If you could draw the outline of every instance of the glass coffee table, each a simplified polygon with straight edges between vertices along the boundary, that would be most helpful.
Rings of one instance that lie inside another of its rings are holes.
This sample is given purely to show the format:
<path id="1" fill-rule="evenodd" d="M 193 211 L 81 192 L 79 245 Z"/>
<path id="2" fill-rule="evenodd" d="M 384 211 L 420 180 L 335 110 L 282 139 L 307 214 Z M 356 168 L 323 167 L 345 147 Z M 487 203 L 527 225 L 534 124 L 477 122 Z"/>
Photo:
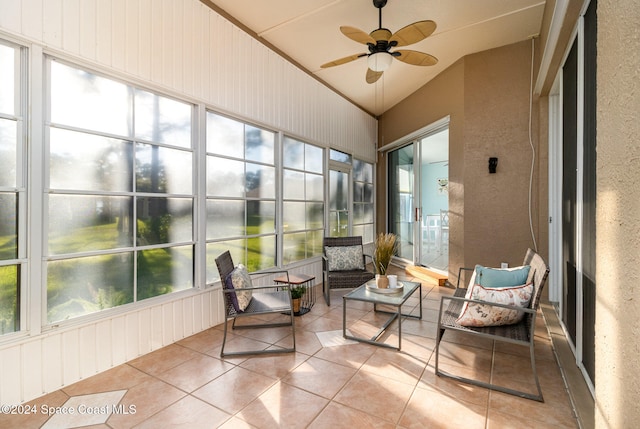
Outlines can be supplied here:
<path id="1" fill-rule="evenodd" d="M 421 283 L 405 281 L 397 282 L 401 289 L 393 292 L 381 290 L 375 288 L 375 279 L 364 284 L 343 296 L 343 337 L 349 339 L 398 350 L 401 350 L 401 323 L 402 317 L 408 317 L 418 319 L 422 319 L 422 290 Z M 347 335 L 346 327 L 347 315 L 347 302 L 351 300 L 373 303 L 375 312 L 389 314 L 390 317 L 375 335 L 371 339 Z M 396 318 L 398 321 L 398 347 L 377 341 Z M 403 306 L 408 299 L 418 288 L 419 292 L 419 315 L 405 314 L 401 312 Z M 383 305 L 397 308 L 395 312 L 387 311 L 378 309 L 378 305 Z"/>

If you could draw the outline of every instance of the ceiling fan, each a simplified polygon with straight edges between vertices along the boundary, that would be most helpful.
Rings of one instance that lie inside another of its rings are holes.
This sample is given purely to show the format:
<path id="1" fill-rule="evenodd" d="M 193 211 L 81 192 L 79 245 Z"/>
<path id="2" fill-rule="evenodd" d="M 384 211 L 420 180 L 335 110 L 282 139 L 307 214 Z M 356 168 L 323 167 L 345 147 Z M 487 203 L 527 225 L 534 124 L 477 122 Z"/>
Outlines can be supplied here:
<path id="1" fill-rule="evenodd" d="M 436 57 L 422 52 L 411 50 L 401 50 L 389 51 L 393 48 L 405 46 L 419 42 L 433 33 L 436 28 L 436 22 L 429 20 L 419 21 L 406 26 L 392 34 L 390 30 L 382 27 L 382 9 L 386 4 L 388 0 L 373 0 L 373 5 L 379 9 L 379 28 L 368 34 L 361 30 L 350 26 L 341 26 L 340 30 L 344 35 L 353 40 L 367 45 L 369 52 L 352 55 L 323 64 L 320 68 L 326 68 L 341 65 L 355 60 L 362 57 L 368 57 L 368 68 L 365 81 L 370 84 L 375 83 L 389 66 L 394 58 L 408 64 L 420 66 L 434 66 L 438 61 Z"/>

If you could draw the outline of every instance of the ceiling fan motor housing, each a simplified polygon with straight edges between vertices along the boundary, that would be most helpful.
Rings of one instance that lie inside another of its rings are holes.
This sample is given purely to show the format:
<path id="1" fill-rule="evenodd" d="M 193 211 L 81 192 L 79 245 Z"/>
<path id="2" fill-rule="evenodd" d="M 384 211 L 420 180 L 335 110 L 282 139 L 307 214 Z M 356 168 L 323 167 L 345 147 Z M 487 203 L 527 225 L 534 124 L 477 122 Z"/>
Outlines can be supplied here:
<path id="1" fill-rule="evenodd" d="M 387 2 L 387 0 L 373 0 L 373 3 L 376 8 L 381 8 L 385 6 Z"/>

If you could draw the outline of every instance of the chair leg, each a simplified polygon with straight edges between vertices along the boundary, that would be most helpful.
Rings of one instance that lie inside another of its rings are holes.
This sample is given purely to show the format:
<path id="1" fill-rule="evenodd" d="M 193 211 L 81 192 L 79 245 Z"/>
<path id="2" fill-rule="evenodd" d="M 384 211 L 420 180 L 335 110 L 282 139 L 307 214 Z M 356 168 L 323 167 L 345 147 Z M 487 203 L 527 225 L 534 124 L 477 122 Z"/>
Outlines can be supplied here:
<path id="1" fill-rule="evenodd" d="M 330 289 L 328 279 L 326 283 L 325 282 L 325 276 L 323 273 L 323 293 L 327 306 L 330 306 Z"/>
<path id="2" fill-rule="evenodd" d="M 473 385 L 505 393 L 523 398 L 533 400 L 540 402 L 544 402 L 536 371 L 533 350 L 533 345 L 530 346 L 531 354 L 531 359 L 533 374 L 535 379 L 538 392 L 537 395 L 527 392 L 525 392 L 485 382 L 456 375 L 440 370 L 438 365 L 439 353 L 439 339 L 436 342 L 436 353 L 435 374 L 438 376 L 442 376 Z"/>
<path id="3" fill-rule="evenodd" d="M 224 328 L 223 341 L 220 353 L 220 357 L 224 357 L 225 355 L 224 351 L 226 343 L 227 335 L 228 318 L 227 320 L 225 317 Z M 235 318 L 233 321 L 234 325 L 235 323 Z"/>

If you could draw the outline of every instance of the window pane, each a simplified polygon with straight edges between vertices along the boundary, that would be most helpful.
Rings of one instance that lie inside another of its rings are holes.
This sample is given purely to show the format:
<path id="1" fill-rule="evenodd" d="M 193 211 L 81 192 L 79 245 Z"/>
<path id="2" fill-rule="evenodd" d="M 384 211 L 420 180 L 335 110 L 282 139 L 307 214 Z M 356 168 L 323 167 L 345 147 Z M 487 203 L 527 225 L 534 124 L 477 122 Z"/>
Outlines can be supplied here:
<path id="1" fill-rule="evenodd" d="M 15 116 L 15 76 L 16 66 L 15 59 L 16 51 L 14 48 L 0 44 L 0 112 Z"/>
<path id="2" fill-rule="evenodd" d="M 72 189 L 94 191 L 131 191 L 132 187 L 131 173 L 132 169 L 132 143 L 122 140 L 59 129 L 50 128 L 50 188 L 55 189 Z"/>
<path id="3" fill-rule="evenodd" d="M 245 234 L 245 201 L 221 200 L 207 200 L 207 239 L 211 239 L 234 236 L 241 236 Z"/>
<path id="4" fill-rule="evenodd" d="M 0 260 L 5 260 L 16 259 L 18 256 L 18 249 L 17 244 L 18 238 L 17 233 L 18 229 L 17 208 L 17 196 L 13 193 L 0 193 Z"/>
<path id="5" fill-rule="evenodd" d="M 305 229 L 305 212 L 306 208 L 304 202 L 284 202 L 283 215 L 283 225 L 284 231 L 294 231 L 301 230 Z"/>
<path id="6" fill-rule="evenodd" d="M 239 158 L 244 158 L 244 124 L 234 120 L 208 112 L 207 113 L 207 151 L 218 154 Z"/>
<path id="7" fill-rule="evenodd" d="M 353 199 L 354 203 L 364 201 L 364 185 L 363 183 L 355 182 L 353 187 L 354 189 Z"/>
<path id="8" fill-rule="evenodd" d="M 247 259 L 246 266 L 250 272 L 272 268 L 275 266 L 276 256 L 276 252 L 275 235 L 269 236 L 247 238 Z"/>
<path id="9" fill-rule="evenodd" d="M 191 148 L 191 117 L 192 107 L 188 104 L 140 90 L 136 90 L 135 101 L 135 136 L 140 139 L 187 148 Z"/>
<path id="10" fill-rule="evenodd" d="M 322 228 L 324 224 L 323 218 L 324 216 L 323 203 L 306 203 L 306 229 L 313 229 Z"/>
<path id="11" fill-rule="evenodd" d="M 357 159 L 353 159 L 353 166 L 354 180 L 364 182 L 369 182 L 369 183 L 373 182 L 373 168 L 372 164 Z"/>
<path id="12" fill-rule="evenodd" d="M 348 206 L 348 174 L 339 171 L 331 170 L 330 173 L 330 210 L 346 210 Z"/>
<path id="13" fill-rule="evenodd" d="M 275 202 L 255 201 L 247 201 L 247 235 L 267 234 L 271 234 L 275 233 Z"/>
<path id="14" fill-rule="evenodd" d="M 374 213 L 373 204 L 364 204 L 363 222 L 372 223 L 373 221 L 373 215 Z"/>
<path id="15" fill-rule="evenodd" d="M 137 299 L 139 300 L 170 293 L 186 289 L 193 287 L 193 246 L 182 246 L 176 247 L 143 250 L 138 252 L 137 271 Z"/>
<path id="16" fill-rule="evenodd" d="M 79 258 L 61 261 L 50 261 L 47 266 L 47 319 L 49 323 L 60 321 L 124 304 L 133 302 L 133 258 L 131 253 L 120 253 L 116 254 Z"/>
<path id="17" fill-rule="evenodd" d="M 15 187 L 16 185 L 16 171 L 17 155 L 16 151 L 17 145 L 17 135 L 16 130 L 17 124 L 15 121 L 3 119 L 0 118 L 0 158 L 1 162 L 0 173 L 0 186 Z"/>
<path id="18" fill-rule="evenodd" d="M 333 150 L 330 150 L 330 158 L 331 160 L 350 164 L 351 162 L 351 155 L 335 150 L 331 149 Z"/>
<path id="19" fill-rule="evenodd" d="M 305 174 L 306 184 L 306 200 L 323 201 L 324 197 L 324 188 L 323 177 L 319 175 L 313 174 Z"/>
<path id="20" fill-rule="evenodd" d="M 246 196 L 250 198 L 275 198 L 275 168 L 262 165 L 247 163 L 246 166 L 246 173 L 245 182 Z"/>
<path id="21" fill-rule="evenodd" d="M 335 237 L 339 237 L 348 236 L 348 212 L 342 211 L 337 212 L 332 210 L 329 215 L 329 224 L 330 236 Z"/>
<path id="22" fill-rule="evenodd" d="M 305 177 L 304 173 L 288 170 L 283 170 L 283 191 L 284 199 L 292 199 L 303 200 L 305 196 L 304 185 L 305 185 L 304 178 Z"/>
<path id="23" fill-rule="evenodd" d="M 246 257 L 246 239 L 242 238 L 243 239 L 229 240 L 221 242 L 209 243 L 207 245 L 207 263 L 208 271 L 207 279 L 219 279 L 219 274 L 215 262 L 215 258 L 216 258 L 226 251 L 230 251 L 234 265 L 241 264 L 247 266 Z"/>
<path id="24" fill-rule="evenodd" d="M 12 332 L 17 332 L 20 328 L 20 324 L 18 298 L 20 296 L 19 289 L 19 265 L 11 265 L 9 266 L 0 266 L 0 335 Z"/>
<path id="25" fill-rule="evenodd" d="M 49 195 L 49 228 L 48 241 L 50 254 L 62 254 L 127 247 L 132 246 L 132 197 L 91 196 L 67 195 Z"/>
<path id="26" fill-rule="evenodd" d="M 374 191 L 373 193 L 374 188 L 373 184 L 365 184 L 364 187 L 363 192 L 363 196 L 362 201 L 372 203 L 373 201 L 373 197 Z"/>
<path id="27" fill-rule="evenodd" d="M 162 198 L 140 197 L 137 200 L 137 245 L 148 245 L 166 243 L 192 241 L 192 200 L 189 198 Z"/>
<path id="28" fill-rule="evenodd" d="M 274 133 L 272 132 L 253 127 L 249 125 L 245 125 L 246 135 L 246 159 L 249 160 L 256 161 L 268 164 L 274 164 Z"/>
<path id="29" fill-rule="evenodd" d="M 310 145 L 306 145 L 305 156 L 305 170 L 310 172 L 319 173 L 323 173 L 323 149 Z"/>
<path id="30" fill-rule="evenodd" d="M 323 244 L 324 230 L 317 230 L 315 231 L 310 231 L 306 233 L 307 259 L 315 256 L 321 256 L 323 253 Z"/>
<path id="31" fill-rule="evenodd" d="M 136 147 L 136 190 L 139 192 L 153 192 L 183 194 L 192 194 L 192 154 L 186 151 L 161 147 L 153 145 L 139 144 Z"/>
<path id="32" fill-rule="evenodd" d="M 244 162 L 238 161 L 233 161 L 221 158 L 209 156 L 207 159 L 207 196 L 235 197 L 244 197 Z"/>
<path id="33" fill-rule="evenodd" d="M 354 204 L 353 211 L 353 223 L 356 224 L 360 224 L 364 223 L 364 206 L 361 204 Z"/>
<path id="34" fill-rule="evenodd" d="M 284 167 L 294 169 L 303 170 L 305 166 L 305 143 L 286 137 L 284 138 L 283 153 L 283 163 Z"/>
<path id="35" fill-rule="evenodd" d="M 299 232 L 301 233 L 287 234 L 284 235 L 283 252 L 283 260 L 284 264 L 287 264 L 307 258 L 306 257 L 306 232 Z"/>
<path id="36" fill-rule="evenodd" d="M 51 119 L 53 123 L 62 124 L 124 136 L 131 136 L 133 104 L 132 88 L 113 80 L 104 78 L 82 70 L 70 67 L 51 60 Z"/>

